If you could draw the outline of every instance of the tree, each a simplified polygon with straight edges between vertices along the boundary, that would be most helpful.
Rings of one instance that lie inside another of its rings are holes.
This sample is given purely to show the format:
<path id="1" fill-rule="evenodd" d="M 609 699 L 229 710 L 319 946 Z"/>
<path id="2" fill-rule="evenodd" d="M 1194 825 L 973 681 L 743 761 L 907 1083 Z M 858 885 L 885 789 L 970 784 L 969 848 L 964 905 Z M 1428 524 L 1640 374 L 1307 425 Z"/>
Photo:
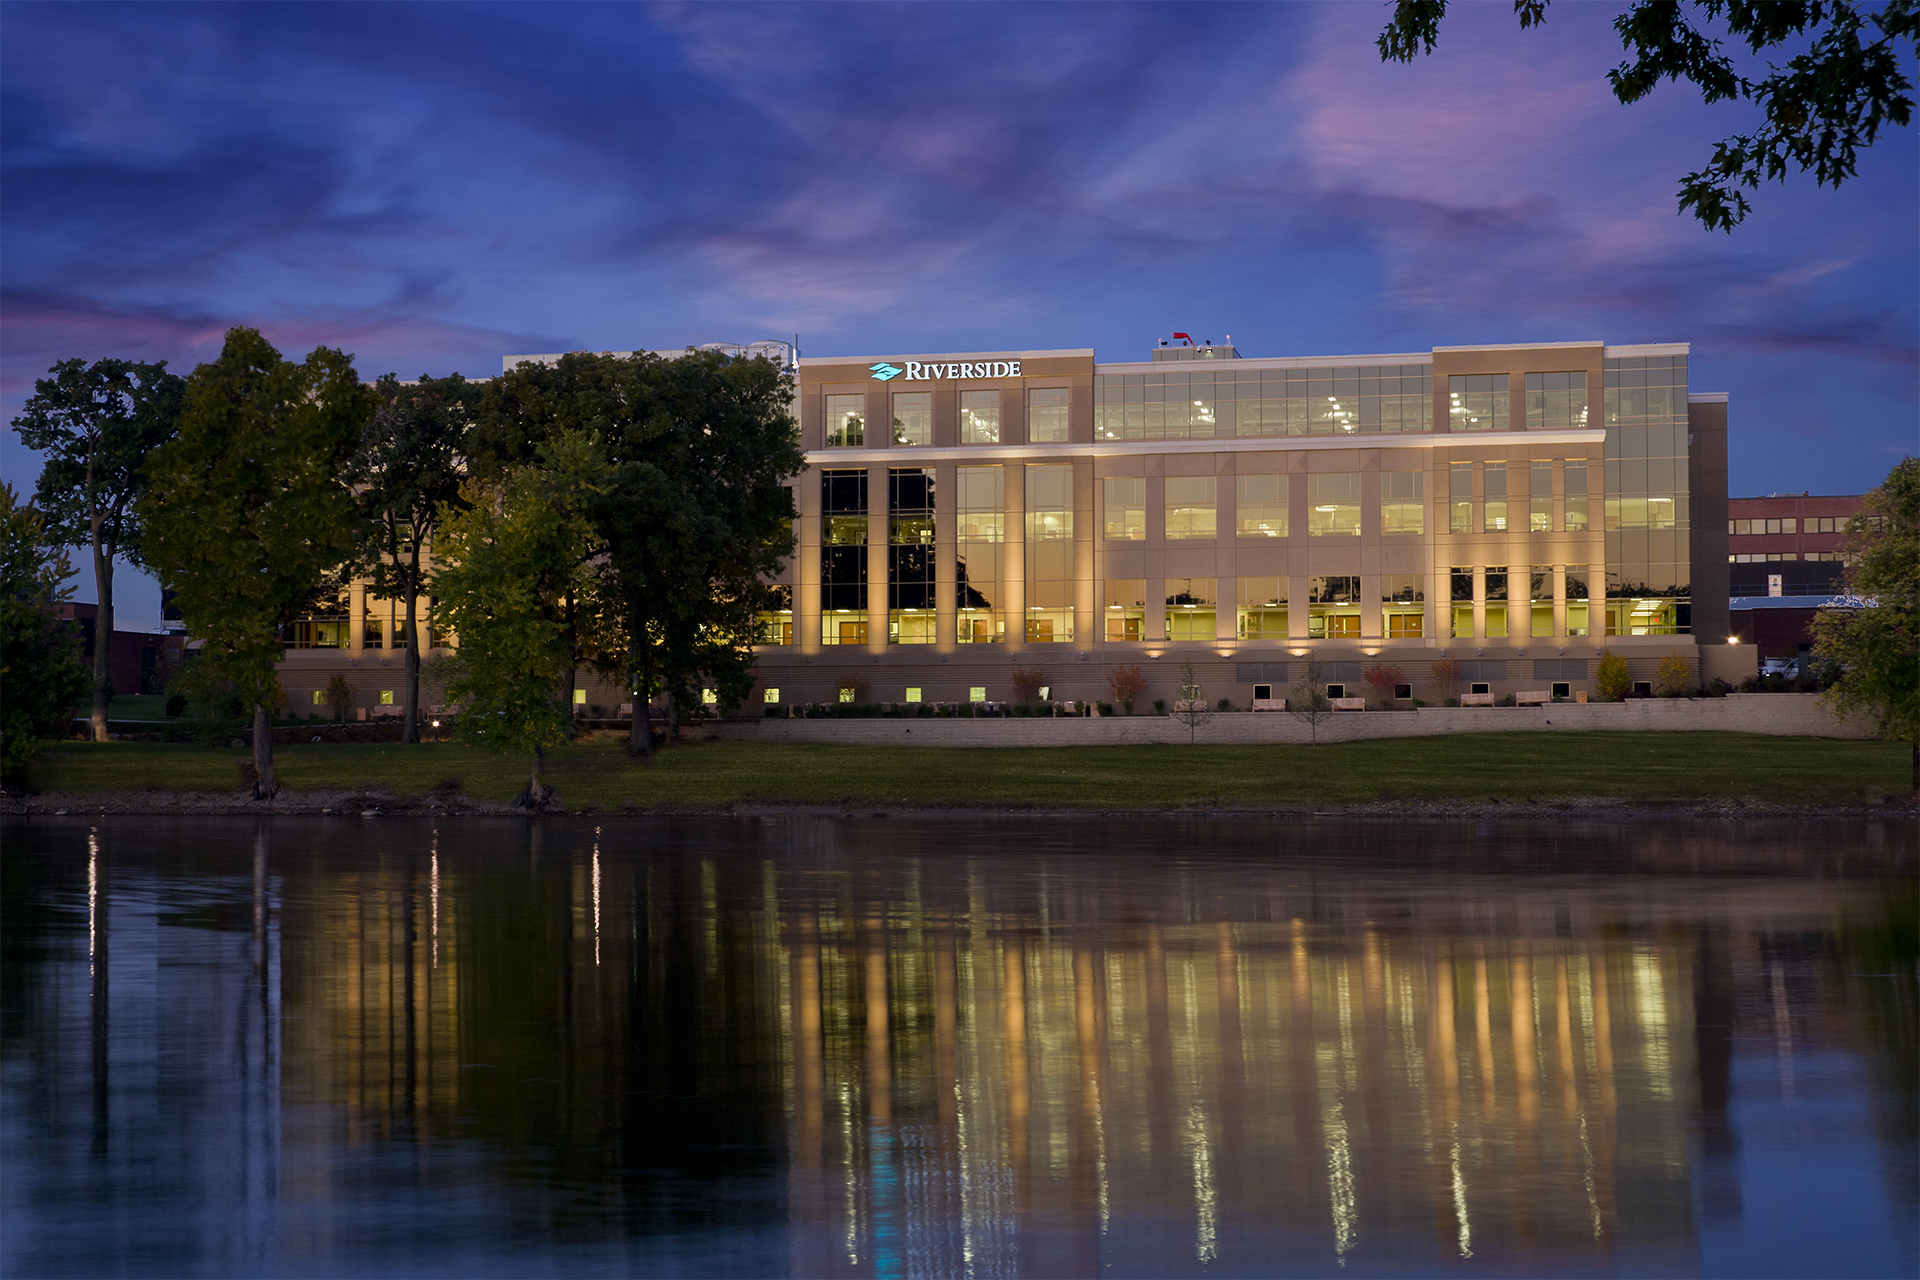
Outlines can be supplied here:
<path id="1" fill-rule="evenodd" d="M 1197 727 L 1211 719 L 1213 712 L 1206 700 L 1193 663 L 1183 662 L 1181 668 L 1183 681 L 1180 698 L 1173 703 L 1173 717 L 1190 728 L 1190 746 L 1196 739 Z"/>
<path id="2" fill-rule="evenodd" d="M 1815 656 L 1839 666 L 1839 672 L 1824 696 L 1835 715 L 1863 714 L 1872 718 L 1883 738 L 1908 741 L 1912 749 L 1912 790 L 1920 797 L 1920 460 L 1910 457 L 1897 464 L 1880 486 L 1864 497 L 1862 512 L 1850 522 L 1843 546 L 1846 587 L 1852 607 L 1821 609 L 1814 622 Z"/>
<path id="3" fill-rule="evenodd" d="M 115 627 L 114 576 L 116 556 L 139 563 L 140 527 L 134 504 L 147 479 L 142 465 L 148 455 L 176 435 L 185 380 L 166 372 L 165 362 L 147 363 L 105 358 L 91 364 L 75 358 L 55 364 L 48 378 L 36 380 L 34 393 L 12 424 L 25 445 L 46 455 L 35 498 L 49 536 L 66 545 L 91 549 L 97 601 L 93 660 L 92 731 L 95 741 L 107 741 L 111 678 L 111 641 Z"/>
<path id="4" fill-rule="evenodd" d="M 331 676 L 323 694 L 324 700 L 336 720 L 344 721 L 353 707 L 355 692 L 353 687 L 343 674 L 337 673 Z"/>
<path id="5" fill-rule="evenodd" d="M 1045 679 L 1043 671 L 1037 668 L 1031 669 L 1016 667 L 1011 671 L 1011 682 L 1017 703 L 1030 710 L 1039 698 Z"/>
<path id="6" fill-rule="evenodd" d="M 380 597 L 402 602 L 405 679 L 402 741 L 419 742 L 420 638 L 416 605 L 425 588 L 427 556 L 442 508 L 459 508 L 467 434 L 483 388 L 455 374 L 442 378 L 423 376 L 414 385 L 401 384 L 390 372 L 375 383 L 378 407 L 367 425 L 348 471 L 360 517 L 356 568 L 365 573 Z"/>
<path id="7" fill-rule="evenodd" d="M 1685 689 L 1691 674 L 1684 659 L 1678 655 L 1670 654 L 1660 659 L 1656 667 L 1654 685 L 1657 695 L 1666 698 L 1678 697 Z"/>
<path id="8" fill-rule="evenodd" d="M 595 432 L 605 465 L 585 514 L 604 555 L 593 600 L 614 616 L 587 617 L 602 648 L 622 646 L 603 661 L 633 692 L 635 711 L 628 751 L 637 756 L 651 755 L 650 702 L 662 693 L 685 705 L 710 687 L 723 710 L 737 706 L 753 688 L 752 624 L 763 595 L 762 583 L 793 550 L 793 505 L 785 483 L 804 466 L 791 411 L 792 379 L 775 361 L 693 350 L 679 357 L 570 354 L 550 366 L 527 362 L 489 384 L 475 438 L 475 466 L 483 474 L 531 456 L 545 440 L 566 429 Z"/>
<path id="9" fill-rule="evenodd" d="M 1600 698 L 1605 701 L 1621 701 L 1631 688 L 1631 674 L 1625 658 L 1609 649 L 1602 648 L 1595 671 L 1595 686 Z"/>
<path id="10" fill-rule="evenodd" d="M 32 759 L 39 739 L 60 729 L 87 688 L 87 675 L 79 657 L 75 628 L 56 617 L 55 606 L 70 596 L 71 567 L 58 536 L 51 534 L 41 513 L 31 505 L 20 504 L 13 487 L 0 482 L 0 776 L 10 780 Z"/>
<path id="11" fill-rule="evenodd" d="M 1443 704 L 1457 700 L 1460 685 L 1464 678 L 1464 665 L 1459 659 L 1440 658 L 1430 662 L 1428 674 L 1430 683 L 1436 686 Z"/>
<path id="12" fill-rule="evenodd" d="M 455 736 L 506 754 L 527 754 L 531 757 L 530 783 L 516 803 L 533 809 L 551 805 L 554 794 L 541 778 L 545 749 L 565 741 L 571 732 L 570 688 L 573 657 L 564 602 L 590 556 L 593 533 L 582 512 L 583 486 L 600 465 L 592 436 L 570 431 L 544 446 L 534 464 L 512 467 L 498 481 L 468 481 L 459 508 L 449 504 L 441 514 L 441 547 L 432 581 L 440 614 L 456 634 L 460 645 L 435 674 L 446 681 L 446 697 L 460 706 Z"/>
<path id="13" fill-rule="evenodd" d="M 1148 685 L 1140 667 L 1136 665 L 1116 666 L 1110 673 L 1108 679 L 1109 688 L 1114 700 L 1128 715 L 1132 714 L 1134 703 Z"/>
<path id="14" fill-rule="evenodd" d="M 149 456 L 147 488 L 135 502 L 144 527 L 143 553 L 164 586 L 174 590 L 188 628 L 205 642 L 201 659 L 232 682 L 254 715 L 255 799 L 270 799 L 277 791 L 273 768 L 271 714 L 284 700 L 275 671 L 284 654 L 283 632 L 305 609 L 314 592 L 353 552 L 356 515 L 345 472 L 376 406 L 373 392 L 360 381 L 347 354 L 320 346 L 299 365 L 284 359 L 255 329 L 230 329 L 218 360 L 197 367 L 187 381 L 178 437 Z"/>
<path id="15" fill-rule="evenodd" d="M 1317 724 L 1334 714 L 1331 702 L 1327 697 L 1322 664 L 1316 659 L 1310 659 L 1305 663 L 1302 679 L 1291 687 L 1287 712 L 1297 720 L 1309 724 L 1313 743 L 1317 745 Z"/>
<path id="16" fill-rule="evenodd" d="M 1362 670 L 1362 678 L 1375 692 L 1377 698 L 1383 703 L 1394 697 L 1396 688 L 1405 682 L 1404 673 L 1398 665 L 1382 661 L 1375 661 Z"/>
<path id="17" fill-rule="evenodd" d="M 1900 65 L 1920 42 L 1920 6 L 1913 0 L 1890 0 L 1877 10 L 1846 0 L 1755 3 L 1751 0 L 1698 0 L 1699 27 L 1675 0 L 1638 0 L 1613 23 L 1630 58 L 1607 74 L 1615 97 L 1625 105 L 1641 101 L 1664 79 L 1693 83 L 1706 103 L 1740 99 L 1760 106 L 1764 119 L 1759 129 L 1720 141 L 1706 167 L 1683 178 L 1678 194 L 1680 211 L 1688 211 L 1707 228 L 1729 232 L 1751 212 L 1746 192 L 1768 181 L 1784 181 L 1790 167 L 1814 174 L 1817 184 L 1836 188 L 1857 173 L 1857 151 L 1872 146 L 1885 126 L 1908 126 L 1912 112 L 1911 84 Z M 1383 60 L 1407 61 L 1433 50 L 1448 0 L 1397 0 L 1393 19 L 1376 41 Z M 1701 27 L 1720 22 L 1727 37 L 1757 56 L 1789 44 L 1811 43 L 1758 82 L 1741 75 L 1719 41 Z M 1542 24 L 1549 0 L 1514 0 L 1522 29 Z"/>

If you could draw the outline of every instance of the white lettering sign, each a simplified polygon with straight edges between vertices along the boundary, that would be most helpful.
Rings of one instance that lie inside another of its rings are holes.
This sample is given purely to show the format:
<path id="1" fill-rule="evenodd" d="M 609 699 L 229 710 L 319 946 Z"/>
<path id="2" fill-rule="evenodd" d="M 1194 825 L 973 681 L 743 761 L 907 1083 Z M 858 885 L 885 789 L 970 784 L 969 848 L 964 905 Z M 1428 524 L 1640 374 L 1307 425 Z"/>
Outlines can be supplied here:
<path id="1" fill-rule="evenodd" d="M 906 360 L 903 367 L 884 360 L 869 367 L 873 379 L 884 382 L 898 379 L 904 382 L 951 379 L 1001 379 L 1022 376 L 1022 362 L 1018 360 L 971 362 L 926 362 Z"/>

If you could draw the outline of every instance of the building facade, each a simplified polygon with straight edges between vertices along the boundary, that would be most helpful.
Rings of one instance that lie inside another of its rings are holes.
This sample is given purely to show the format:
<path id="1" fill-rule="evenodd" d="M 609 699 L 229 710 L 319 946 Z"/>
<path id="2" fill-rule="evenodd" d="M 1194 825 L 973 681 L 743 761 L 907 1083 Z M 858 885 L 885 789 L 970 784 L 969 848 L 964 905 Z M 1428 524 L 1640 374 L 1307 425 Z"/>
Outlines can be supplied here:
<path id="1" fill-rule="evenodd" d="M 1849 520 L 1861 511 L 1862 495 L 1775 495 L 1730 499 L 1728 515 L 1730 592 L 1734 597 L 1778 595 L 1829 596 L 1839 591 L 1843 573 L 1841 547 Z"/>
<path id="2" fill-rule="evenodd" d="M 1160 347 L 1142 362 L 1100 363 L 1090 349 L 799 359 L 798 409 L 808 469 L 794 486 L 798 548 L 761 619 L 759 657 L 767 705 L 833 701 L 952 702 L 1010 699 L 1013 669 L 1038 670 L 1051 698 L 1104 700 L 1113 667 L 1140 665 L 1153 700 L 1198 682 L 1207 698 L 1283 697 L 1317 660 L 1323 682 L 1359 695 L 1363 670 L 1376 661 L 1398 667 L 1412 695 L 1438 701 L 1433 663 L 1459 659 L 1462 691 L 1588 690 L 1600 648 L 1624 652 L 1638 680 L 1676 653 L 1707 678 L 1752 662 L 1728 636 L 1727 395 L 1689 392 L 1686 343 L 1616 347 L 1593 341 L 1338 357 L 1244 358 L 1231 347 Z"/>

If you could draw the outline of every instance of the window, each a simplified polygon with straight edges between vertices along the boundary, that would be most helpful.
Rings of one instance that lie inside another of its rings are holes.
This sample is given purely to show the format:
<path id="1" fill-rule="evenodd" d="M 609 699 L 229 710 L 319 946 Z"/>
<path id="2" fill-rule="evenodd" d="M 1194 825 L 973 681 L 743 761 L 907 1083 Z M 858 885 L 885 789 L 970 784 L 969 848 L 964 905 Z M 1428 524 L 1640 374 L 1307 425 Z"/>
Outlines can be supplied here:
<path id="1" fill-rule="evenodd" d="M 1529 577 L 1530 636 L 1535 637 L 1550 637 L 1554 634 L 1553 619 L 1553 572 L 1549 566 L 1532 566 Z"/>
<path id="2" fill-rule="evenodd" d="M 1275 575 L 1237 578 L 1237 636 L 1242 639 L 1284 639 L 1287 635 L 1287 579 Z"/>
<path id="3" fill-rule="evenodd" d="M 1145 479 L 1138 477 L 1109 477 L 1104 479 L 1104 536 L 1108 541 L 1141 540 L 1145 538 Z"/>
<path id="4" fill-rule="evenodd" d="M 1566 605 L 1567 636 L 1585 636 L 1589 634 L 1590 600 L 1589 586 L 1590 578 L 1590 567 L 1585 565 L 1570 565 L 1565 567 L 1563 588 Z"/>
<path id="5" fill-rule="evenodd" d="M 1168 579 L 1166 583 L 1166 636 L 1169 641 L 1210 641 L 1216 638 L 1216 608 L 1213 578 Z"/>
<path id="6" fill-rule="evenodd" d="M 984 686 L 969 686 L 969 701 L 973 703 L 984 703 L 986 700 L 986 690 Z"/>
<path id="7" fill-rule="evenodd" d="M 1800 532 L 1798 518 L 1746 519 L 1729 521 L 1729 533 L 1739 535 L 1788 534 Z M 1809 517 L 1805 532 L 1844 532 L 1845 518 L 1822 522 Z M 1827 523 L 1828 528 L 1816 528 L 1819 523 Z M 1832 528 L 1833 524 L 1839 524 L 1839 529 Z"/>
<path id="8" fill-rule="evenodd" d="M 1273 686 L 1269 684 L 1254 684 L 1253 689 L 1253 697 L 1257 700 L 1270 700 L 1273 696 L 1272 690 Z"/>
<path id="9" fill-rule="evenodd" d="M 773 584 L 764 587 L 761 607 L 756 613 L 754 643 L 768 645 L 791 645 L 793 641 L 792 587 L 788 584 Z"/>
<path id="10" fill-rule="evenodd" d="M 1210 539 L 1216 536 L 1217 502 L 1217 484 L 1215 476 L 1170 476 L 1165 479 L 1166 511 L 1166 539 L 1171 540 L 1194 539 Z"/>
<path id="11" fill-rule="evenodd" d="M 1449 424 L 1452 431 L 1506 430 L 1508 426 L 1509 377 L 1504 374 L 1489 375 L 1449 376 Z"/>
<path id="12" fill-rule="evenodd" d="M 1674 497 L 1658 496 L 1635 496 L 1619 498 L 1608 497 L 1605 501 L 1607 531 L 1623 529 L 1670 529 L 1675 527 L 1676 515 L 1676 501 Z"/>
<path id="13" fill-rule="evenodd" d="M 1389 639 L 1415 639 L 1424 637 L 1424 593 L 1422 576 L 1415 574 L 1383 575 L 1381 579 L 1384 631 Z"/>
<path id="14" fill-rule="evenodd" d="M 1361 531 L 1360 478 L 1359 473 L 1324 473 L 1308 475 L 1308 536 L 1358 536 Z"/>
<path id="15" fill-rule="evenodd" d="M 1471 566 L 1453 566 L 1451 570 L 1449 599 L 1451 614 L 1451 638 L 1473 638 L 1474 632 L 1475 573 Z"/>
<path id="16" fill-rule="evenodd" d="M 1484 594 L 1486 614 L 1486 629 L 1485 634 L 1487 638 L 1505 638 L 1508 634 L 1508 574 L 1506 566 L 1487 566 L 1484 572 Z"/>
<path id="17" fill-rule="evenodd" d="M 312 705 L 317 706 L 325 705 L 325 691 L 317 689 L 312 691 L 311 697 Z"/>
<path id="18" fill-rule="evenodd" d="M 936 559 L 934 541 L 935 472 L 927 468 L 893 468 L 889 470 L 888 638 L 891 643 L 913 644 L 934 642 L 936 603 Z"/>
<path id="19" fill-rule="evenodd" d="M 1345 684 L 1341 682 L 1334 682 L 1326 685 L 1326 694 L 1329 699 L 1343 699 L 1347 696 Z"/>
<path id="20" fill-rule="evenodd" d="M 1066 442 L 1069 438 L 1069 391 L 1064 388 L 1054 389 L 1033 389 L 1028 392 L 1028 440 L 1035 443 Z"/>
<path id="21" fill-rule="evenodd" d="M 999 390 L 967 390 L 960 393 L 960 431 L 962 444 L 997 444 L 1000 440 Z"/>
<path id="22" fill-rule="evenodd" d="M 825 435 L 825 447 L 855 447 L 864 443 L 864 396 L 858 394 L 826 396 Z"/>
<path id="23" fill-rule="evenodd" d="M 858 691 L 857 687 L 843 686 L 838 689 L 838 701 L 842 703 L 854 703 Z"/>
<path id="24" fill-rule="evenodd" d="M 996 642 L 1004 638 L 1005 622 L 994 604 L 999 599 L 1000 559 L 1003 550 L 1002 467 L 994 466 L 961 467 L 955 473 L 958 543 L 956 551 L 957 642 L 962 643 Z"/>
<path id="25" fill-rule="evenodd" d="M 1484 695 L 1490 693 L 1490 683 L 1486 682 L 1471 682 L 1469 688 L 1469 692 L 1476 695 Z"/>
<path id="26" fill-rule="evenodd" d="M 1026 597 L 1025 637 L 1029 643 L 1068 642 L 1074 638 L 1073 466 L 1069 464 L 1026 465 L 1025 469 L 1026 521 L 1025 565 Z"/>
<path id="27" fill-rule="evenodd" d="M 1104 630 L 1107 641 L 1126 642 L 1139 641 L 1144 638 L 1145 599 L 1144 580 L 1107 580 L 1104 584 Z"/>
<path id="28" fill-rule="evenodd" d="M 378 705 L 385 706 L 392 706 L 395 702 L 395 690 L 379 690 L 378 695 Z M 575 690 L 574 703 L 583 705 L 585 701 L 585 690 Z"/>
<path id="29" fill-rule="evenodd" d="M 1449 532 L 1453 534 L 1467 534 L 1475 531 L 1473 520 L 1473 479 L 1471 462 L 1455 462 L 1449 464 L 1448 484 L 1449 510 Z"/>
<path id="30" fill-rule="evenodd" d="M 712 689 L 703 689 L 701 698 L 703 706 L 718 706 L 718 701 L 717 691 Z M 576 700 L 584 701 L 584 691 L 580 691 L 581 697 Z"/>
<path id="31" fill-rule="evenodd" d="M 825 470 L 821 473 L 822 497 L 821 595 L 822 615 L 822 642 L 826 644 L 865 644 L 867 640 L 868 580 L 867 530 L 868 473 L 864 470 Z"/>
<path id="32" fill-rule="evenodd" d="M 1254 475 L 1244 474 L 1235 477 L 1237 533 L 1239 537 L 1284 538 L 1288 536 L 1288 477 L 1283 474 Z"/>
<path id="33" fill-rule="evenodd" d="M 895 392 L 892 397 L 893 417 L 893 443 L 897 446 L 925 446 L 931 444 L 932 426 L 932 396 L 930 392 Z"/>
<path id="34" fill-rule="evenodd" d="M 1390 471 L 1380 473 L 1382 528 L 1383 535 L 1424 534 L 1424 472 L 1416 471 Z"/>
<path id="35" fill-rule="evenodd" d="M 1571 682 L 1552 682 L 1550 686 L 1550 696 L 1557 700 L 1567 699 L 1572 697 Z"/>
<path id="36" fill-rule="evenodd" d="M 1308 636 L 1315 639 L 1346 639 L 1360 637 L 1360 579 L 1356 576 L 1336 576 L 1311 576 L 1309 583 Z"/>
<path id="37" fill-rule="evenodd" d="M 1504 462 L 1497 463 L 1489 462 L 1484 465 L 1484 532 L 1504 532 L 1508 529 L 1507 499 L 1507 468 Z"/>
<path id="38" fill-rule="evenodd" d="M 776 687 L 767 687 L 763 689 L 763 702 L 767 704 L 778 704 L 780 701 L 780 690 Z"/>
<path id="39" fill-rule="evenodd" d="M 1552 373 L 1531 373 L 1526 375 L 1527 403 L 1527 427 L 1532 430 L 1584 428 L 1587 424 L 1587 374 L 1583 371 Z"/>
<path id="40" fill-rule="evenodd" d="M 1568 532 L 1585 532 L 1588 528 L 1588 494 L 1586 461 L 1582 459 L 1566 459 L 1563 468 L 1564 504 L 1565 508 L 1564 529 Z"/>
<path id="41" fill-rule="evenodd" d="M 904 694 L 904 702 L 911 704 L 916 704 L 922 702 L 922 687 L 906 687 Z"/>
<path id="42" fill-rule="evenodd" d="M 1535 460 L 1529 463 L 1529 491 L 1530 497 L 1529 530 L 1533 532 L 1553 531 L 1553 463 L 1549 460 Z"/>

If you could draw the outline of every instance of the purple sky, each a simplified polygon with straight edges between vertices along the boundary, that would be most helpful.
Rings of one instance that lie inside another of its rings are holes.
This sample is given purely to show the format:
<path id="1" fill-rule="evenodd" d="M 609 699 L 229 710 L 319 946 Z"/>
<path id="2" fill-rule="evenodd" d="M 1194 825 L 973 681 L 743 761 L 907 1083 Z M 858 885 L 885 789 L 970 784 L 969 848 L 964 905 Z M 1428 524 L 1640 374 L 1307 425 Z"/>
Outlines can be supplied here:
<path id="1" fill-rule="evenodd" d="M 1133 359 L 1176 329 L 1260 356 L 1396 352 L 1486 341 L 1691 341 L 1693 389 L 1732 392 L 1734 493 L 1863 491 L 1917 444 L 1920 143 L 1896 129 L 1838 194 L 1799 178 L 1760 191 L 1757 213 L 1729 238 L 1675 214 L 1677 180 L 1756 115 L 1667 86 L 1634 108 L 1613 101 L 1603 74 L 1621 58 L 1608 4 L 1554 5 L 1544 28 L 1521 33 L 1507 4 L 1455 7 L 1432 59 L 1382 66 L 1372 43 L 1389 10 L 1379 4 L 1119 6 L 116 5 L 0 4 L 0 290 L 0 403 L 9 421 L 51 363 L 64 357 L 165 359 L 180 373 L 214 354 L 227 325 L 253 324 L 294 357 L 323 342 L 352 352 L 362 374 L 494 373 L 506 352 L 674 347 L 799 334 L 806 355 L 1094 347 L 1103 360 Z M 0 470 L 30 491 L 38 462 L 6 431 Z M 151 586 L 128 584 L 124 626 L 158 617 Z"/>

